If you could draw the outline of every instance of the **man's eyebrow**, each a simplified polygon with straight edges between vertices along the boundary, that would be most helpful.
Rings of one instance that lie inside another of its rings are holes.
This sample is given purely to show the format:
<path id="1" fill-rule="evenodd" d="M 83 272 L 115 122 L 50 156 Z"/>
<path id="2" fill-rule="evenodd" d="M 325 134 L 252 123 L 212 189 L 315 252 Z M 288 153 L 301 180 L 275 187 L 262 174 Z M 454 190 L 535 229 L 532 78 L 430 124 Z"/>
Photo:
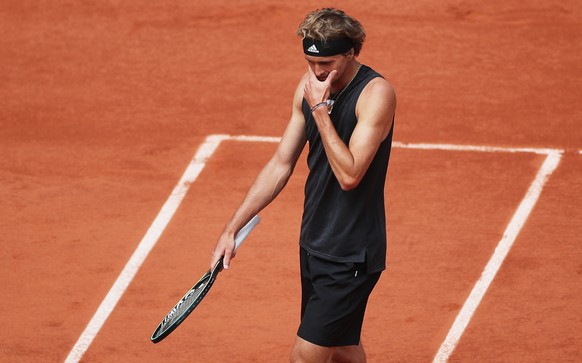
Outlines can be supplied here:
<path id="1" fill-rule="evenodd" d="M 333 61 L 331 60 L 315 60 L 307 58 L 307 55 L 305 58 L 308 62 L 317 63 L 330 63 Z"/>

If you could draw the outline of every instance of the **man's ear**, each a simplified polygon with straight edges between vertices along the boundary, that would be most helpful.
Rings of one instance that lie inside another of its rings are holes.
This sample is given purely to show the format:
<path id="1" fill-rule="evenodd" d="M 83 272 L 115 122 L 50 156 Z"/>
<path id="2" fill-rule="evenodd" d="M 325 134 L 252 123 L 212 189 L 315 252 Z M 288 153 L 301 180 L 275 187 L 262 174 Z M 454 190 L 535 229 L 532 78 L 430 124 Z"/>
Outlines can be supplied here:
<path id="1" fill-rule="evenodd" d="M 346 57 L 348 61 L 351 61 L 354 57 L 354 50 L 353 48 L 351 49 L 346 53 L 345 54 Z"/>

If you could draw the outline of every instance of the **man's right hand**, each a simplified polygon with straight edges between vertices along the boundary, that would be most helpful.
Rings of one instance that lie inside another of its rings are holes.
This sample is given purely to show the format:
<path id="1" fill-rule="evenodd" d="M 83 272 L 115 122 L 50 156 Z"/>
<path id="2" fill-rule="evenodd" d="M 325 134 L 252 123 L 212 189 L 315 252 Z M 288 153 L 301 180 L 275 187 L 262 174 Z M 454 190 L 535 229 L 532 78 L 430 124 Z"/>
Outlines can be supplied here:
<path id="1" fill-rule="evenodd" d="M 220 258 L 224 257 L 223 264 L 224 269 L 229 269 L 231 259 L 235 257 L 234 249 L 235 245 L 234 234 L 224 231 L 217 242 L 216 246 L 212 254 L 210 265 L 210 269 L 213 269 L 216 265 Z"/>

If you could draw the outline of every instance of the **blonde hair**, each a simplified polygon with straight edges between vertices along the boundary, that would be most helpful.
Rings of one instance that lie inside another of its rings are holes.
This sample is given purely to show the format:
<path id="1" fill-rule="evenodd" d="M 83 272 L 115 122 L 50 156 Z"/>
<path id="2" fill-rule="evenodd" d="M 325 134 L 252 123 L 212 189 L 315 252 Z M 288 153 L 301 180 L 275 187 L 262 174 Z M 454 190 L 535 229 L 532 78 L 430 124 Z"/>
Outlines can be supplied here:
<path id="1" fill-rule="evenodd" d="M 365 40 L 365 32 L 361 24 L 355 19 L 347 15 L 342 10 L 331 8 L 324 8 L 308 13 L 299 27 L 296 34 L 305 38 L 309 38 L 319 40 L 324 43 L 329 40 L 345 37 L 349 38 L 353 43 L 354 51 L 354 55 L 359 55 Z"/>

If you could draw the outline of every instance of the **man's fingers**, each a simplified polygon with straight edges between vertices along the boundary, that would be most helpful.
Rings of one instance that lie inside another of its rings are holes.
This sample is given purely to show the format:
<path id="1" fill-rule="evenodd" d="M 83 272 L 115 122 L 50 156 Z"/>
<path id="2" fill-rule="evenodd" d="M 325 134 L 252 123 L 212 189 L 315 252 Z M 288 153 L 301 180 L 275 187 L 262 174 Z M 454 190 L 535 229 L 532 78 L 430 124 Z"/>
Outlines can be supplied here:
<path id="1" fill-rule="evenodd" d="M 329 85 L 331 85 L 336 76 L 338 72 L 337 70 L 334 70 L 330 72 L 325 82 Z"/>
<path id="2" fill-rule="evenodd" d="M 325 87 L 324 95 L 323 99 L 326 100 L 329 98 L 331 91 L 331 85 L 333 82 L 338 72 L 336 71 L 338 70 L 332 70 L 329 74 L 324 83 Z"/>
<path id="3" fill-rule="evenodd" d="M 331 85 L 337 75 L 338 71 L 333 69 L 328 75 L 325 81 L 320 81 L 317 77 L 312 68 L 308 65 L 308 77 L 307 81 L 304 86 L 304 93 L 310 105 L 313 106 L 318 103 L 324 101 L 329 98 L 331 90 Z"/>
<path id="4" fill-rule="evenodd" d="M 228 269 L 230 265 L 231 258 L 234 257 L 234 254 L 233 254 L 231 249 L 226 249 L 225 252 L 223 261 L 223 265 L 224 269 Z"/>
<path id="5" fill-rule="evenodd" d="M 223 255 L 216 250 L 214 250 L 212 254 L 212 257 L 210 263 L 210 270 L 212 270 L 218 261 L 222 256 Z"/>
<path id="6" fill-rule="evenodd" d="M 212 254 L 211 262 L 210 263 L 210 270 L 212 270 L 220 259 L 223 258 L 223 267 L 224 269 L 228 269 L 230 265 L 230 261 L 234 258 L 235 254 L 232 249 L 226 248 L 227 249 L 219 250 L 221 249 L 216 249 Z"/>
<path id="7" fill-rule="evenodd" d="M 234 251 L 235 243 L 234 238 L 227 234 L 223 234 L 219 239 L 215 248 L 211 255 L 210 267 L 211 271 L 216 265 L 221 258 L 223 259 L 223 268 L 228 269 L 230 266 L 230 262 L 233 257 L 234 259 Z"/>

